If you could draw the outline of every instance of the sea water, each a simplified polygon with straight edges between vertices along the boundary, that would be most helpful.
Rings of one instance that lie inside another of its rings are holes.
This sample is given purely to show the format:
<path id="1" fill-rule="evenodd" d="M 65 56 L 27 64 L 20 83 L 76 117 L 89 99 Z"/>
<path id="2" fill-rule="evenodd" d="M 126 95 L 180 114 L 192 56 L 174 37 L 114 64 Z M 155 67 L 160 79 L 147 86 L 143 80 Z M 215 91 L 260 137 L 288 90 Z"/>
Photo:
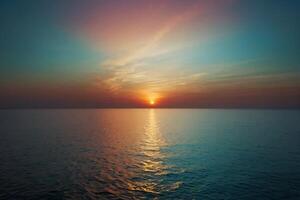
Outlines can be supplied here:
<path id="1" fill-rule="evenodd" d="M 46 110 L 0 110 L 0 199 L 238 199 L 300 199 L 300 110 L 200 109 L 74 109 Z"/>

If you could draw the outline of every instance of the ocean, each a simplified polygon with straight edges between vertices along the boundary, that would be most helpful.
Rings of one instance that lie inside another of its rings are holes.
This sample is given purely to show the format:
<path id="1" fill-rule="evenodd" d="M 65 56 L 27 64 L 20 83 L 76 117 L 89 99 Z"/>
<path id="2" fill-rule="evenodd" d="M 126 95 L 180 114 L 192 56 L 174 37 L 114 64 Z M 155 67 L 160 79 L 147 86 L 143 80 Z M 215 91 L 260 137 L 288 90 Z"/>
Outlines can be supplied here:
<path id="1" fill-rule="evenodd" d="M 0 110 L 0 199 L 218 199 L 227 200 L 280 199 L 300 199 L 300 110 L 214 109 L 57 109 L 43 109 L 39 110 Z"/>

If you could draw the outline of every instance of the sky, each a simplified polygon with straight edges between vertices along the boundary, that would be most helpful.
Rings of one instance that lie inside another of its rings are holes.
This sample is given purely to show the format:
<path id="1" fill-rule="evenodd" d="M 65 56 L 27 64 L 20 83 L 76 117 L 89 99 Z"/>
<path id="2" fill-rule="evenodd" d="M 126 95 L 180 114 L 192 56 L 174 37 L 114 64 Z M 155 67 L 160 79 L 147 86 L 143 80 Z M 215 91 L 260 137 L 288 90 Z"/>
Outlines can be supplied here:
<path id="1" fill-rule="evenodd" d="M 72 108 L 135 107 L 202 107 L 225 108 L 300 108 L 300 0 L 264 0 L 114 0 L 51 0 L 35 1 L 1 0 L 0 8 L 0 108 Z"/>

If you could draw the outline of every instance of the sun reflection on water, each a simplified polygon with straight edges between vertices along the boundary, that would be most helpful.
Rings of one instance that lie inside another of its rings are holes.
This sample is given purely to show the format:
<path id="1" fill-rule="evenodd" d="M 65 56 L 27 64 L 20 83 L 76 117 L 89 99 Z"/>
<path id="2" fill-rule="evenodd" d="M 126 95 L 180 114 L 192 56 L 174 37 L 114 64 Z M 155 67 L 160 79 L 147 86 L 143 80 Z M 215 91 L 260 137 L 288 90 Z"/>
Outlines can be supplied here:
<path id="1" fill-rule="evenodd" d="M 181 185 L 178 174 L 183 173 L 174 166 L 167 162 L 171 155 L 167 153 L 169 145 L 165 140 L 159 118 L 158 111 L 154 109 L 137 111 L 132 118 L 123 117 L 120 113 L 110 114 L 105 117 L 107 126 L 110 134 L 104 134 L 102 139 L 103 143 L 99 148 L 98 154 L 89 155 L 89 159 L 93 162 L 98 163 L 100 171 L 95 171 L 95 181 L 101 185 L 89 182 L 84 183 L 84 188 L 88 191 L 96 191 L 100 194 L 119 199 L 141 199 L 150 198 L 154 199 L 159 197 L 162 193 L 171 192 L 179 188 Z M 90 172 L 90 169 L 84 172 Z M 109 123 L 110 121 L 115 123 Z M 110 126 L 114 124 L 116 126 Z"/>
<path id="2" fill-rule="evenodd" d="M 155 109 L 150 109 L 147 122 L 144 128 L 143 138 L 140 144 L 140 154 L 142 158 L 139 163 L 140 171 L 141 169 L 139 176 L 144 177 L 139 181 L 135 181 L 135 184 L 130 187 L 131 190 L 140 191 L 152 194 L 159 194 L 163 192 L 177 189 L 181 184 L 181 182 L 167 183 L 169 184 L 163 182 L 163 176 L 168 174 L 171 167 L 167 165 L 164 161 L 167 157 L 166 153 L 163 153 L 162 149 L 168 145 L 164 140 L 161 134 L 159 121 L 158 121 L 156 116 Z"/>
<path id="3" fill-rule="evenodd" d="M 148 122 L 145 127 L 145 130 L 143 142 L 141 146 L 141 152 L 144 156 L 146 158 L 144 162 L 143 163 L 143 170 L 146 172 L 152 172 L 156 174 L 159 174 L 166 170 L 167 166 L 163 164 L 162 160 L 166 156 L 161 153 L 161 148 L 166 145 L 166 144 L 160 134 L 160 129 L 159 124 L 156 118 L 155 111 L 154 109 L 150 109 L 149 112 L 149 117 Z"/>

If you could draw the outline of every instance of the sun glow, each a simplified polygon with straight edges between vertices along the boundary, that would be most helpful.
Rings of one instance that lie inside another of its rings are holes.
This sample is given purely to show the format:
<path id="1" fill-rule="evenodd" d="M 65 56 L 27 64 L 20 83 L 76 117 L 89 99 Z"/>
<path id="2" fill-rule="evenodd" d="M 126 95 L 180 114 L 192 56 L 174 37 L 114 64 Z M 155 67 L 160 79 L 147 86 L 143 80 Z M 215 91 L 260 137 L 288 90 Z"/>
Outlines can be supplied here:
<path id="1" fill-rule="evenodd" d="M 154 105 L 155 104 L 155 100 L 149 100 L 149 104 L 152 105 Z"/>
<path id="2" fill-rule="evenodd" d="M 160 101 L 159 101 L 161 97 L 161 95 L 156 93 L 150 92 L 146 92 L 148 93 L 145 93 L 144 97 L 144 101 L 145 105 L 147 105 L 152 107 L 157 105 L 157 103 L 158 105 Z"/>

